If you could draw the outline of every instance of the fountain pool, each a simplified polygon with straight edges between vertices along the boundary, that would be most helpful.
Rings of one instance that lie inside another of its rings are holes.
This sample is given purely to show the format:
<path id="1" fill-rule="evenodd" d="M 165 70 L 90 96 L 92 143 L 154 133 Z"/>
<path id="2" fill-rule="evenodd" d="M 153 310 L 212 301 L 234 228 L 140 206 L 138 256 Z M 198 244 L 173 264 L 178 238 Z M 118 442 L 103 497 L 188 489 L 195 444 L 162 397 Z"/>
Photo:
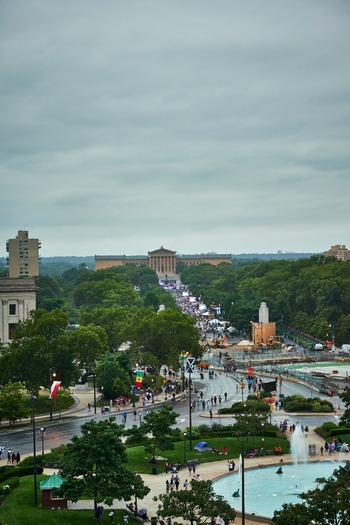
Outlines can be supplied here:
<path id="1" fill-rule="evenodd" d="M 345 465 L 345 462 L 326 461 L 292 464 L 280 464 L 257 469 L 245 470 L 244 474 L 245 480 L 245 509 L 247 513 L 269 517 L 273 516 L 275 510 L 279 510 L 284 503 L 302 503 L 303 500 L 297 497 L 301 492 L 305 492 L 316 487 L 315 479 L 321 477 L 327 478 L 331 476 L 334 470 Z M 239 472 L 224 477 L 214 482 L 213 487 L 216 493 L 223 496 L 238 512 L 241 508 L 241 477 Z M 239 488 L 239 497 L 232 497 L 232 494 L 238 490 Z M 275 473 L 282 466 L 282 474 Z"/>

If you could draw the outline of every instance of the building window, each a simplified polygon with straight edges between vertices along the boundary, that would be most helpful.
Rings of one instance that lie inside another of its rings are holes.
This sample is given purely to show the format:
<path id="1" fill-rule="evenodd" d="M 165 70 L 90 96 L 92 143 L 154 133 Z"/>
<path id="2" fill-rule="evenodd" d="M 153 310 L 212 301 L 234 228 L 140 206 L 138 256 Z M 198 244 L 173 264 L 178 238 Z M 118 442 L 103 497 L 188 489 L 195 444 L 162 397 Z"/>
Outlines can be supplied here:
<path id="1" fill-rule="evenodd" d="M 59 495 L 53 490 L 52 489 L 51 496 L 51 500 L 62 500 L 66 499 L 64 497 Z"/>
<path id="2" fill-rule="evenodd" d="M 9 323 L 8 327 L 9 331 L 9 340 L 12 340 L 14 338 L 17 324 L 15 323 Z"/>
<path id="3" fill-rule="evenodd" d="M 16 304 L 9 304 L 9 315 L 16 315 Z"/>

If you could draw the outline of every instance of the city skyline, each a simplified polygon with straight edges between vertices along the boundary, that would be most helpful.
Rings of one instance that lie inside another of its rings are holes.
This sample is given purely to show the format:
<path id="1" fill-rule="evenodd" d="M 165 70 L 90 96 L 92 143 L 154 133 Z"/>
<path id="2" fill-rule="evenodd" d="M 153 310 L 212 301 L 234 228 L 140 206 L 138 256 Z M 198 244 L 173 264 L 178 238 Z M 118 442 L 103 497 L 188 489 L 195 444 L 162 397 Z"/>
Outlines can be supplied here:
<path id="1" fill-rule="evenodd" d="M 349 86 L 350 82 L 350 3 L 343 1 L 310 0 L 300 5 L 294 2 L 221 0 L 191 0 L 175 2 L 152 0 L 126 2 L 105 0 L 103 8 L 91 0 L 49 3 L 42 0 L 2 2 L 0 109 L 2 117 L 0 125 L 0 257 L 6 257 L 6 242 L 22 229 L 41 241 L 41 257 L 130 254 L 139 255 L 162 245 L 181 254 L 212 253 L 321 253 L 337 243 L 349 246 L 350 134 Z"/>

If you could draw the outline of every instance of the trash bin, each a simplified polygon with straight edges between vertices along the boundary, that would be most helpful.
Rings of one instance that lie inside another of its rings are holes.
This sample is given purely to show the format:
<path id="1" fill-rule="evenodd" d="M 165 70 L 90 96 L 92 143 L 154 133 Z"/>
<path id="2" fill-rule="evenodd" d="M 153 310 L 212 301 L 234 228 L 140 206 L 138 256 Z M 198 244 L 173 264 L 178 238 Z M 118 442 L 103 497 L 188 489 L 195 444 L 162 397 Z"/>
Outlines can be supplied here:
<path id="1" fill-rule="evenodd" d="M 155 475 L 157 474 L 157 469 L 158 468 L 154 467 L 152 469 L 152 474 Z"/>

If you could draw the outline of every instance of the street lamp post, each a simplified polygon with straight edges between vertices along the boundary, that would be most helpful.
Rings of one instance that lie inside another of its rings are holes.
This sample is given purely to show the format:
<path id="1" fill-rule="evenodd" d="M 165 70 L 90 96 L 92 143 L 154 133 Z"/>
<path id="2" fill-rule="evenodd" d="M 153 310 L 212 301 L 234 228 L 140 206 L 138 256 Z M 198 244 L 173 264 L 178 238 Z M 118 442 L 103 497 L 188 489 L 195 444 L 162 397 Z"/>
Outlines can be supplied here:
<path id="1" fill-rule="evenodd" d="M 34 504 L 36 508 L 38 505 L 37 484 L 37 473 L 36 452 L 36 429 L 35 412 L 35 408 L 36 396 L 32 395 L 32 422 L 33 444 L 33 466 L 34 488 Z"/>
<path id="2" fill-rule="evenodd" d="M 96 414 L 96 409 L 97 411 L 96 404 L 96 373 L 93 373 L 93 381 L 94 397 L 94 414 Z"/>
<path id="3" fill-rule="evenodd" d="M 245 384 L 243 378 L 241 381 L 241 387 L 242 401 L 243 403 L 243 399 Z"/>
<path id="4" fill-rule="evenodd" d="M 141 427 L 142 416 L 142 413 L 143 412 L 139 411 L 139 423 Z"/>
<path id="5" fill-rule="evenodd" d="M 42 455 L 44 455 L 44 437 L 45 435 L 46 427 L 41 427 L 39 431 L 39 432 L 41 436 L 42 451 Z"/>
<path id="6" fill-rule="evenodd" d="M 185 432 L 183 433 L 184 441 L 184 467 L 186 464 L 187 460 L 187 456 L 186 441 L 187 433 Z"/>
<path id="7" fill-rule="evenodd" d="M 93 377 L 93 390 L 94 408 L 94 414 L 96 414 L 96 379 L 96 374 L 95 372 L 91 372 L 91 369 L 90 372 L 88 376 L 86 377 Z"/>
<path id="8" fill-rule="evenodd" d="M 132 407 L 135 408 L 135 386 L 133 386 L 132 389 Z"/>
<path id="9" fill-rule="evenodd" d="M 262 451 L 264 455 L 264 422 L 261 422 L 262 430 Z"/>
<path id="10" fill-rule="evenodd" d="M 50 379 L 50 390 L 51 388 L 51 384 L 54 379 L 55 379 L 56 375 L 56 373 L 55 368 L 51 368 L 49 369 Z M 50 414 L 49 418 L 51 422 L 53 419 L 53 400 L 51 396 L 51 390 L 50 393 Z"/>
<path id="11" fill-rule="evenodd" d="M 242 493 L 241 502 L 242 502 L 241 507 L 241 513 L 242 517 L 241 524 L 245 525 L 245 489 L 244 468 L 244 460 L 245 454 L 244 437 L 240 434 L 242 433 L 238 433 L 237 436 L 241 441 L 241 466 L 240 464 L 241 472 L 241 489 Z"/>

